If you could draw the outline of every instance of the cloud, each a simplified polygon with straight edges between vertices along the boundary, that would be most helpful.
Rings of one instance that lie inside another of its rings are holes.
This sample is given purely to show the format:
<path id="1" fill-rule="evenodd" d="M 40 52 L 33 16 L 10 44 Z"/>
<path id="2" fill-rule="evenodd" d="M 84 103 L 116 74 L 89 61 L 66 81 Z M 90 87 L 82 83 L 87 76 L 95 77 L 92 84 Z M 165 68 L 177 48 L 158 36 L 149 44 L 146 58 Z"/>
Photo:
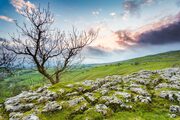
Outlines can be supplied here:
<path id="1" fill-rule="evenodd" d="M 165 17 L 161 19 L 157 22 L 146 26 L 143 28 L 139 28 L 141 29 L 137 31 L 136 39 L 138 44 L 147 44 L 156 45 L 167 44 L 180 42 L 180 33 L 179 35 L 180 27 L 180 11 L 177 15 L 173 16 L 172 15 L 168 16 Z"/>
<path id="2" fill-rule="evenodd" d="M 133 37 L 132 33 L 129 31 L 123 30 L 119 30 L 121 31 L 117 31 L 116 33 L 118 36 L 118 40 L 116 42 L 120 45 L 126 47 L 132 46 L 132 45 L 136 44 L 136 42 L 134 38 Z"/>
<path id="3" fill-rule="evenodd" d="M 158 0 L 125 0 L 123 4 L 123 7 L 124 11 L 122 15 L 122 19 L 126 20 L 129 16 L 140 16 L 140 11 L 142 6 L 145 5 L 149 5 L 157 1 Z"/>
<path id="4" fill-rule="evenodd" d="M 99 15 L 101 13 L 98 11 L 94 11 L 93 10 L 92 15 Z"/>
<path id="5" fill-rule="evenodd" d="M 6 16 L 0 16 L 0 19 L 5 21 L 13 23 L 14 21 L 15 20 L 11 18 Z"/>
<path id="6" fill-rule="evenodd" d="M 86 54 L 88 54 L 90 56 L 106 56 L 108 52 L 102 49 L 101 47 L 97 46 L 87 46 L 85 50 Z"/>
<path id="7" fill-rule="evenodd" d="M 36 6 L 32 3 L 30 1 L 20 0 L 11 0 L 11 4 L 15 7 L 17 13 L 18 12 L 20 14 L 22 14 L 22 10 L 25 8 L 27 8 L 29 10 L 34 9 Z"/>
<path id="8" fill-rule="evenodd" d="M 180 42 L 180 32 L 179 34 L 180 28 L 180 21 L 176 22 L 175 23 L 164 26 L 162 28 L 155 30 L 157 29 L 147 32 L 146 32 L 139 36 L 138 41 L 138 43 L 146 44 L 157 45 L 164 44 L 173 43 Z"/>
<path id="9" fill-rule="evenodd" d="M 103 49 L 110 51 L 114 49 L 124 49 L 123 46 L 118 45 L 116 41 L 118 40 L 118 36 L 114 31 L 110 30 L 110 29 L 107 25 L 106 23 L 98 23 L 94 25 L 95 27 L 94 29 L 98 28 L 100 29 L 97 39 L 90 44 L 93 46 L 97 46 Z"/>
<path id="10" fill-rule="evenodd" d="M 113 12 L 108 15 L 112 16 L 116 16 L 116 14 L 117 13 Z"/>
<path id="11" fill-rule="evenodd" d="M 122 46 L 131 47 L 135 45 L 141 44 L 146 45 L 160 45 L 165 44 L 180 43 L 180 33 L 179 35 L 180 27 L 180 11 L 178 14 L 174 16 L 170 15 L 162 18 L 158 21 L 145 25 L 137 29 L 133 30 L 120 30 L 115 33 L 117 34 L 119 39 L 115 42 L 118 42 L 116 43 Z"/>

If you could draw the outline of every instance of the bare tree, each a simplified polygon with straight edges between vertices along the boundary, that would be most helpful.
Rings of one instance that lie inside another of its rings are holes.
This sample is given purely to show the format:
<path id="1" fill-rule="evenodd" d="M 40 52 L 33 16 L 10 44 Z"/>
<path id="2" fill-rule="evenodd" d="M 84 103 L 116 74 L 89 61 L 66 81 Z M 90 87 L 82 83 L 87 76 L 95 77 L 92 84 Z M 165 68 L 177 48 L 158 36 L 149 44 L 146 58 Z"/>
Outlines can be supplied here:
<path id="1" fill-rule="evenodd" d="M 19 36 L 17 38 L 15 35 L 11 35 L 12 41 L 7 44 L 6 49 L 12 51 L 18 55 L 23 55 L 32 60 L 35 65 L 36 66 L 38 71 L 53 84 L 57 84 L 60 80 L 61 74 L 71 65 L 76 62 L 76 57 L 82 50 L 85 46 L 89 45 L 92 41 L 96 39 L 98 32 L 93 32 L 95 31 L 91 30 L 88 32 L 83 31 L 79 31 L 73 27 L 73 28 L 72 32 L 66 33 L 53 28 L 52 27 L 54 20 L 53 14 L 51 13 L 49 9 L 49 4 L 47 9 L 41 9 L 40 7 L 31 9 L 27 8 L 23 10 L 22 15 L 29 21 L 22 24 L 24 25 L 20 25 L 16 22 L 18 29 Z M 54 72 L 50 74 L 48 71 L 48 63 L 52 63 L 52 61 L 56 61 L 54 63 L 56 63 L 56 68 Z"/>
<path id="2" fill-rule="evenodd" d="M 4 43 L 5 39 L 1 39 L 0 37 L 0 68 L 4 70 L 9 73 L 12 73 L 12 70 L 14 66 L 14 62 L 16 61 L 16 55 L 14 53 L 7 51 L 4 47 Z"/>

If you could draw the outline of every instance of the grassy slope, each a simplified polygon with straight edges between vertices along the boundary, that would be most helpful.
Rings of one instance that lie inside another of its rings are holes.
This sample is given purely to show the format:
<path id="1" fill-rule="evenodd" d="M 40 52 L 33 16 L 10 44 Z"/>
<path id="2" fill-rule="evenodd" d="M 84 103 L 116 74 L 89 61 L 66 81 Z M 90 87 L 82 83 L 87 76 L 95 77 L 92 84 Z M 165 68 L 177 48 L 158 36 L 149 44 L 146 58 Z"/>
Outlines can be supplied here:
<path id="1" fill-rule="evenodd" d="M 171 67 L 176 67 L 180 66 L 180 51 L 174 51 L 172 52 L 162 53 L 160 54 L 142 57 L 129 60 L 110 64 L 105 65 L 101 65 L 89 68 L 84 69 L 86 68 L 77 69 L 73 71 L 66 72 L 62 77 L 61 83 L 62 82 L 73 82 L 82 81 L 86 79 L 94 79 L 116 74 L 123 75 L 128 74 L 139 71 L 140 70 L 154 70 L 166 68 Z M 42 76 L 36 71 L 36 72 L 29 70 L 24 70 L 22 71 L 17 71 L 18 75 L 10 77 L 4 80 L 0 81 L 0 92 L 1 90 L 0 97 L 0 102 L 1 102 L 6 98 L 10 96 L 14 95 L 21 91 L 23 89 L 27 89 L 27 86 L 33 86 L 31 87 L 42 85 L 42 83 L 46 83 L 49 81 L 44 80 Z"/>
<path id="2" fill-rule="evenodd" d="M 139 58 L 137 58 L 129 60 L 116 63 L 114 63 L 106 65 L 97 66 L 90 69 L 82 70 L 78 70 L 64 74 L 62 80 L 63 81 L 81 81 L 85 79 L 95 79 L 99 77 L 104 77 L 108 75 L 115 75 L 113 74 L 123 75 L 128 74 L 139 71 L 140 70 L 154 70 L 166 68 L 171 67 L 179 67 L 180 65 L 180 51 L 172 51 L 174 52 L 169 52 L 155 55 L 147 56 Z"/>

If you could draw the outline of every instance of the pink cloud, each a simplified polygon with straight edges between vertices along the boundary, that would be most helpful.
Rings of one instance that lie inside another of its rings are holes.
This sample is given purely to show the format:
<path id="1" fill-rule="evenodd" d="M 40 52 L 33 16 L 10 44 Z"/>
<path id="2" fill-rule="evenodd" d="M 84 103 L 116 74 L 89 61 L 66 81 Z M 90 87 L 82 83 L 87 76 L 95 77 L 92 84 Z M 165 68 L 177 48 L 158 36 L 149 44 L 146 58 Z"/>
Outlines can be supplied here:
<path id="1" fill-rule="evenodd" d="M 21 0 L 11 0 L 11 4 L 15 7 L 16 11 L 20 14 L 22 14 L 23 7 L 24 8 L 28 8 L 26 9 L 30 10 L 35 8 L 35 5 L 29 1 Z"/>
<path id="2" fill-rule="evenodd" d="M 11 18 L 6 16 L 0 16 L 0 19 L 8 22 L 14 22 L 14 19 Z"/>

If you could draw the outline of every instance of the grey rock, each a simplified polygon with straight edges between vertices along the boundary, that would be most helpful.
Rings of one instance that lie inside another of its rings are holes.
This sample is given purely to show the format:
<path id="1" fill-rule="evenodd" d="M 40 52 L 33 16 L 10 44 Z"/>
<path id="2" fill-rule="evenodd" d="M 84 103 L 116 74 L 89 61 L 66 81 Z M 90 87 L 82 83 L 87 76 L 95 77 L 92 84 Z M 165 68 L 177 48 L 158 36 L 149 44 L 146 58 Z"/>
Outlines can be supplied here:
<path id="1" fill-rule="evenodd" d="M 180 106 L 176 105 L 171 105 L 169 109 L 170 112 L 173 113 L 180 113 Z"/>
<path id="2" fill-rule="evenodd" d="M 124 92 L 115 92 L 115 95 L 120 95 L 124 97 L 125 98 L 131 98 L 131 94 Z"/>
<path id="3" fill-rule="evenodd" d="M 48 89 L 51 85 L 49 84 L 46 85 L 42 87 L 40 87 L 35 91 L 38 93 L 40 93 Z"/>
<path id="4" fill-rule="evenodd" d="M 142 86 L 142 85 L 135 83 L 131 83 L 129 87 L 132 88 L 133 87 L 137 88 Z"/>
<path id="5" fill-rule="evenodd" d="M 23 118 L 22 120 L 39 120 L 39 117 L 35 116 L 37 115 L 32 114 L 24 117 Z"/>
<path id="6" fill-rule="evenodd" d="M 50 98 L 45 96 L 41 96 L 37 101 L 39 102 L 37 103 L 42 103 L 47 102 Z"/>
<path id="7" fill-rule="evenodd" d="M 69 106 L 73 106 L 78 104 L 79 103 L 83 101 L 85 101 L 84 97 L 78 97 L 74 99 L 68 101 L 69 105 Z"/>
<path id="8" fill-rule="evenodd" d="M 58 94 L 54 92 L 48 91 L 50 90 L 46 90 L 42 92 L 42 96 L 46 96 L 44 97 L 49 98 L 47 99 L 52 101 L 58 98 Z"/>
<path id="9" fill-rule="evenodd" d="M 94 81 L 92 80 L 85 80 L 82 84 L 86 86 L 92 86 L 94 83 Z"/>
<path id="10" fill-rule="evenodd" d="M 48 102 L 44 107 L 42 111 L 43 112 L 51 112 L 59 110 L 63 109 L 61 108 L 63 107 L 56 102 L 57 101 L 51 101 L 53 102 Z"/>
<path id="11" fill-rule="evenodd" d="M 111 105 L 109 104 L 113 105 L 111 104 L 116 105 L 121 105 L 123 102 L 115 96 L 103 96 L 99 99 L 102 101 L 105 101 L 106 106 L 107 105 Z"/>
<path id="12" fill-rule="evenodd" d="M 145 79 L 140 78 L 142 79 L 137 79 L 136 82 L 144 85 L 147 85 L 151 82 L 149 80 Z M 143 76 L 146 78 L 147 78 L 147 76 Z"/>
<path id="13" fill-rule="evenodd" d="M 132 106 L 130 105 L 121 104 L 120 107 L 124 109 L 132 109 Z"/>
<path id="14" fill-rule="evenodd" d="M 22 116 L 23 118 L 23 113 L 17 112 L 13 112 L 9 114 L 9 120 L 21 120 Z"/>
<path id="15" fill-rule="evenodd" d="M 88 92 L 88 93 L 83 94 L 92 102 L 94 102 L 98 99 L 94 97 L 93 94 Z"/>
<path id="16" fill-rule="evenodd" d="M 148 96 L 149 96 L 149 93 L 145 90 L 141 88 L 130 88 L 131 91 L 141 95 Z"/>
<path id="17" fill-rule="evenodd" d="M 148 96 L 137 95 L 137 97 L 136 95 L 134 99 L 137 103 L 139 101 L 143 103 L 151 103 L 151 101 L 152 101 L 150 97 Z"/>
<path id="18" fill-rule="evenodd" d="M 176 118 L 176 114 L 169 114 L 169 117 L 172 118 Z"/>
<path id="19" fill-rule="evenodd" d="M 108 89 L 101 89 L 100 93 L 103 95 L 107 94 L 109 91 Z"/>
<path id="20" fill-rule="evenodd" d="M 168 100 L 173 101 L 178 100 L 176 101 L 180 102 L 180 92 L 176 91 L 161 91 L 159 95 L 161 98 L 170 99 Z"/>
<path id="21" fill-rule="evenodd" d="M 74 110 L 73 113 L 76 113 L 83 112 L 88 109 L 87 103 L 84 103 L 84 104 Z"/>
<path id="22" fill-rule="evenodd" d="M 24 111 L 22 112 L 30 110 L 34 107 L 34 104 L 32 103 L 27 103 L 29 104 L 24 104 L 10 105 L 10 104 L 5 106 L 5 110 L 8 112 L 17 112 Z"/>
<path id="23" fill-rule="evenodd" d="M 106 105 L 102 104 L 97 104 L 95 107 L 97 112 L 102 113 L 100 114 L 106 115 L 108 111 L 107 112 L 108 108 Z"/>
<path id="24" fill-rule="evenodd" d="M 3 103 L 6 105 L 12 104 L 16 104 L 20 103 L 22 99 L 27 102 L 31 102 L 31 101 L 36 99 L 40 97 L 40 94 L 39 94 L 35 92 L 33 92 L 23 91 L 22 93 L 16 96 L 6 99 L 7 100 Z"/>

